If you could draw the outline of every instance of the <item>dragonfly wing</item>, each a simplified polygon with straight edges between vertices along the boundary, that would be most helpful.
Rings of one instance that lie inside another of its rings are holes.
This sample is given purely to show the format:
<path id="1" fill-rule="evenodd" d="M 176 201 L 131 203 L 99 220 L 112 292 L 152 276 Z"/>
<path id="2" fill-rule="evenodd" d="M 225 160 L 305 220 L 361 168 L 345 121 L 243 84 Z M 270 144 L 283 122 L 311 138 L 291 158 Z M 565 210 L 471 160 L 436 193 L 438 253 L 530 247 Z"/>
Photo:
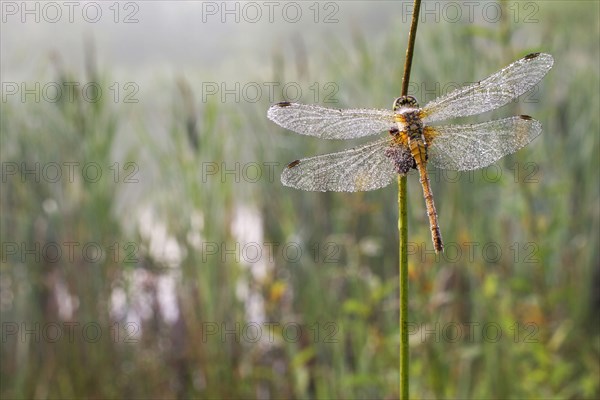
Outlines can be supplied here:
<path id="1" fill-rule="evenodd" d="M 541 133 L 541 123 L 528 116 L 523 115 L 476 124 L 466 125 L 453 125 L 429 127 L 425 128 L 433 131 L 431 135 L 431 143 L 428 147 L 428 163 L 438 168 L 461 171 L 466 170 L 471 170 L 485 167 L 525 146 Z"/>
<path id="2" fill-rule="evenodd" d="M 529 90 L 542 79 L 551 68 L 554 61 L 551 55 L 543 53 L 534 53 L 520 59 L 494 74 L 479 82 L 453 91 L 427 104 L 422 111 L 422 119 L 426 123 L 457 117 L 463 117 L 483 113 L 505 105 Z"/>
<path id="3" fill-rule="evenodd" d="M 366 191 L 381 188 L 390 184 L 397 174 L 394 168 L 394 163 L 386 154 L 390 144 L 390 138 L 384 138 L 349 150 L 298 160 L 290 163 L 282 173 L 281 180 L 284 185 L 308 191 L 326 191 L 347 192 Z"/>
<path id="4" fill-rule="evenodd" d="M 283 127 L 304 135 L 314 136 L 324 139 L 352 139 L 376 134 L 396 126 L 393 110 L 363 109 L 332 109 L 319 106 L 285 102 L 275 104 L 269 108 L 267 115 L 272 121 Z"/>

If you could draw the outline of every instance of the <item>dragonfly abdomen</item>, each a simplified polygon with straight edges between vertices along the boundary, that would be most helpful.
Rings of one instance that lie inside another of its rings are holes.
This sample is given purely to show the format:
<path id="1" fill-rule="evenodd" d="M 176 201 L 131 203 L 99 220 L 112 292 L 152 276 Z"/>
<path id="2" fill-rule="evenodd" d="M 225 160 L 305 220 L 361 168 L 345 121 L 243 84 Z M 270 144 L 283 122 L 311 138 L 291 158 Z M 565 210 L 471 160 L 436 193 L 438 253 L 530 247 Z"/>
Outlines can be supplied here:
<path id="1" fill-rule="evenodd" d="M 404 114 L 407 128 L 408 144 L 412 155 L 416 163 L 419 174 L 425 200 L 432 238 L 436 252 L 443 252 L 443 243 L 439 227 L 436 208 L 434 202 L 431 187 L 426 168 L 427 162 L 427 145 L 424 140 L 423 135 L 424 130 L 422 121 L 419 115 L 418 111 L 412 111 Z"/>
<path id="2" fill-rule="evenodd" d="M 436 252 L 440 252 L 443 251 L 443 243 L 439 226 L 437 213 L 434 202 L 431 187 L 426 168 L 425 163 L 417 163 L 417 168 L 420 175 L 420 182 L 422 186 L 430 227 L 432 238 Z"/>

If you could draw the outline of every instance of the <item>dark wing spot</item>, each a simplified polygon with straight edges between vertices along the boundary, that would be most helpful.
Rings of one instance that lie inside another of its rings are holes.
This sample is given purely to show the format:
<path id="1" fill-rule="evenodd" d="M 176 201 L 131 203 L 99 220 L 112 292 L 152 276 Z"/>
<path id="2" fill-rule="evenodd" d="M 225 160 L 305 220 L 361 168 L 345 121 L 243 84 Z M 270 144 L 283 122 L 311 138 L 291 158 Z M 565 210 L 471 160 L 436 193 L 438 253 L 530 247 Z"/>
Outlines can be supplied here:
<path id="1" fill-rule="evenodd" d="M 532 120 L 532 117 L 527 115 L 520 115 L 519 117 L 524 120 Z"/>
<path id="2" fill-rule="evenodd" d="M 287 107 L 291 106 L 291 103 L 289 102 L 280 102 L 275 104 L 278 106 L 281 107 Z"/>
<path id="3" fill-rule="evenodd" d="M 529 54 L 524 57 L 525 60 L 530 60 L 538 57 L 540 54 L 538 51 L 537 53 L 533 53 Z"/>
<path id="4" fill-rule="evenodd" d="M 287 165 L 287 168 L 290 169 L 295 167 L 299 165 L 300 164 L 300 160 L 295 160 L 293 161 Z"/>

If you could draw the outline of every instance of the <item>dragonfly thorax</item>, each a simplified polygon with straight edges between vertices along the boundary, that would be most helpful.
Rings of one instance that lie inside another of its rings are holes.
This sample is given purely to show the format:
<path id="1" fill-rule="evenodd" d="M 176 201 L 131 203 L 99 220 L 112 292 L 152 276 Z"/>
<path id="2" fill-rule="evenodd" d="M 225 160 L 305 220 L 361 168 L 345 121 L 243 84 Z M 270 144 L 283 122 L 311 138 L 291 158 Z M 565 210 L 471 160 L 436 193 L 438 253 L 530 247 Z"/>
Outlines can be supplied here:
<path id="1" fill-rule="evenodd" d="M 414 139 L 421 138 L 422 140 L 423 134 L 423 123 L 420 117 L 419 109 L 409 109 L 402 113 L 402 115 L 405 125 L 405 129 L 407 134 L 409 138 Z"/>
<path id="2" fill-rule="evenodd" d="M 412 139 L 421 138 L 423 133 L 423 123 L 420 117 L 420 110 L 419 105 L 415 97 L 411 96 L 403 96 L 395 99 L 393 109 L 396 114 L 397 121 L 402 123 L 403 127 L 399 127 Z"/>

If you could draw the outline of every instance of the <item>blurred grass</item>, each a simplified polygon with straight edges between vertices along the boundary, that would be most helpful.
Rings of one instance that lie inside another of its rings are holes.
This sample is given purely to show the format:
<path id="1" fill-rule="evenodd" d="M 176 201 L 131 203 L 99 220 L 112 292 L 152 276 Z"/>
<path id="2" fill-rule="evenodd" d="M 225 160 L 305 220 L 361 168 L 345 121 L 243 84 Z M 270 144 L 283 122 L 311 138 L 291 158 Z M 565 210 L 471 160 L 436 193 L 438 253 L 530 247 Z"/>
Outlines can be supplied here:
<path id="1" fill-rule="evenodd" d="M 133 160 L 139 167 L 139 183 L 132 185 L 105 179 L 93 184 L 77 177 L 74 182 L 40 183 L 10 179 L 2 183 L 2 243 L 95 242 L 106 248 L 117 242 L 122 255 L 91 263 L 77 253 L 73 261 L 54 263 L 8 256 L 1 264 L 1 316 L 4 335 L 8 323 L 98 323 L 104 333 L 96 344 L 77 335 L 73 341 L 50 342 L 6 335 L 1 344 L 2 398 L 388 398 L 397 397 L 397 242 L 395 188 L 360 194 L 302 193 L 280 186 L 277 175 L 285 163 L 299 157 L 341 148 L 340 143 L 324 143 L 282 131 L 265 118 L 268 102 L 234 104 L 198 101 L 196 88 L 182 77 L 166 90 L 168 107 L 160 111 L 102 101 L 90 104 L 80 99 L 63 104 L 3 103 L 2 122 L 2 162 L 96 162 L 104 167 Z M 557 63 L 541 84 L 533 105 L 518 103 L 493 115 L 531 114 L 543 123 L 544 133 L 529 146 L 501 163 L 503 179 L 493 184 L 476 172 L 472 181 L 463 174 L 457 184 L 432 179 L 443 237 L 461 248 L 461 256 L 436 259 L 419 251 L 410 257 L 410 311 L 415 330 L 411 337 L 411 393 L 418 398 L 599 398 L 599 220 L 599 51 L 589 26 L 598 31 L 597 14 L 559 2 L 542 7 L 541 24 L 490 30 L 460 24 L 420 26 L 413 70 L 413 82 L 458 82 L 479 79 L 533 50 L 553 53 Z M 389 107 L 398 90 L 406 33 L 397 31 L 373 40 L 356 28 L 349 43 L 330 38 L 309 58 L 298 38 L 293 55 L 274 54 L 272 75 L 256 79 L 300 82 L 303 88 L 314 82 L 337 82 L 339 107 Z M 224 247 L 255 240 L 270 243 L 298 243 L 304 254 L 299 262 L 279 251 L 253 265 L 223 255 Z M 274 181 L 238 182 L 232 177 L 203 179 L 203 168 L 224 162 L 228 168 L 249 163 L 278 162 Z M 432 250 L 421 191 L 415 176 L 409 177 L 409 242 Z M 208 334 L 212 326 L 274 322 L 272 343 L 250 343 Z M 86 74 L 78 77 L 55 62 L 57 79 L 65 81 L 96 80 L 110 86 L 110 72 L 99 71 L 89 54 Z M 173 282 L 177 315 L 168 321 L 159 296 L 164 279 Z M 524 175 L 529 161 L 536 163 L 535 183 L 513 178 L 515 164 Z M 497 323 L 504 335 L 497 341 L 482 338 L 482 326 Z M 504 253 L 495 261 L 481 255 L 483 244 L 498 243 Z M 302 327 L 302 337 L 287 341 L 282 327 L 292 322 Z M 454 342 L 440 330 L 452 323 L 463 328 L 463 336 Z M 536 35 L 544 45 L 529 48 L 521 42 L 526 35 Z M 127 262 L 123 245 L 135 244 L 136 263 Z M 206 243 L 221 245 L 218 255 L 208 255 Z M 480 243 L 472 260 L 468 256 L 468 242 Z M 135 343 L 126 342 L 129 327 L 138 330 Z M 125 312 L 114 306 L 124 293 Z M 434 96 L 417 92 L 422 105 Z M 469 323 L 474 324 L 475 337 L 466 335 Z M 67 299 L 72 302 L 70 313 L 64 310 Z"/>

